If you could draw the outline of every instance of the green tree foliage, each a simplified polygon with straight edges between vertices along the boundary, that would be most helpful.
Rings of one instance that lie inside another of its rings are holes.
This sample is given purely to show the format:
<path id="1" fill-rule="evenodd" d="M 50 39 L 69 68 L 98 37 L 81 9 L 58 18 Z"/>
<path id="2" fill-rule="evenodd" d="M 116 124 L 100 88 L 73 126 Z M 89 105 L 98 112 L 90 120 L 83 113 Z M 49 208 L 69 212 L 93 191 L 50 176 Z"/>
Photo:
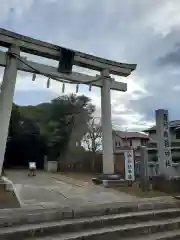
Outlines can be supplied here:
<path id="1" fill-rule="evenodd" d="M 19 107 L 17 105 L 13 104 L 12 109 L 10 122 L 9 129 L 9 137 L 14 137 L 18 135 L 21 131 L 21 116 L 19 111 Z"/>
<path id="2" fill-rule="evenodd" d="M 88 128 L 88 123 L 91 118 L 91 114 L 94 112 L 95 108 L 91 103 L 91 101 L 88 97 L 84 96 L 77 96 L 73 94 L 71 95 L 65 95 L 52 100 L 50 103 L 46 103 L 40 104 L 36 106 L 18 106 L 13 104 L 9 129 L 9 139 L 17 143 L 18 141 L 24 148 L 30 153 L 24 158 L 34 158 L 33 151 L 37 148 L 41 148 L 46 145 L 48 149 L 48 155 L 50 159 L 57 159 L 61 155 L 65 155 L 66 152 L 70 152 L 70 150 L 76 146 L 76 142 L 78 142 L 82 139 Z"/>
<path id="3" fill-rule="evenodd" d="M 13 103 L 10 122 L 9 129 L 9 131 L 6 148 L 5 159 L 5 164 L 6 166 L 11 165 L 28 165 L 28 161 L 38 159 L 37 163 L 38 167 L 42 167 L 43 165 L 43 155 L 45 152 L 45 144 L 43 139 L 40 134 L 39 128 L 35 121 L 31 119 L 24 116 L 20 111 L 20 107 L 14 104 Z"/>
<path id="4" fill-rule="evenodd" d="M 80 141 L 85 133 L 87 128 L 87 124 L 91 116 L 95 109 L 95 107 L 91 104 L 91 100 L 85 96 L 77 96 L 73 94 L 71 95 L 64 95 L 55 99 L 48 105 L 40 105 L 41 110 L 38 111 L 37 117 L 40 124 L 41 134 L 46 138 L 50 152 L 50 156 L 53 158 L 58 158 L 59 156 L 64 154 L 75 146 L 76 142 Z"/>

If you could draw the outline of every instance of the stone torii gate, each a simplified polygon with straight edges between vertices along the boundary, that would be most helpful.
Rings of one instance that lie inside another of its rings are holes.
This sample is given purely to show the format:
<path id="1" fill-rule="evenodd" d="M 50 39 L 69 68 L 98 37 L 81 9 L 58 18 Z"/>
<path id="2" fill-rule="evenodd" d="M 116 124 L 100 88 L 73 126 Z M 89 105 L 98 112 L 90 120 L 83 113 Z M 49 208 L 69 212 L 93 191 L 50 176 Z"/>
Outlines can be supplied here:
<path id="1" fill-rule="evenodd" d="M 8 48 L 6 53 L 0 51 L 0 66 L 6 67 L 5 69 L 0 91 L 0 174 L 1 176 L 4 158 L 10 118 L 12 107 L 13 95 L 14 95 L 17 72 L 19 70 L 36 74 L 40 74 L 52 79 L 63 82 L 64 81 L 71 83 L 84 84 L 100 87 L 101 89 L 101 102 L 102 124 L 103 137 L 102 141 L 103 149 L 103 172 L 106 174 L 114 174 L 113 146 L 112 137 L 111 110 L 111 100 L 110 91 L 111 89 L 119 91 L 127 91 L 127 83 L 118 82 L 111 78 L 110 74 L 127 77 L 132 71 L 136 69 L 136 64 L 128 64 L 120 63 L 108 60 L 58 46 L 31 38 L 0 28 L 0 46 Z M 59 65 L 57 68 L 55 67 L 42 64 L 26 60 L 28 59 L 20 56 L 20 51 L 51 59 L 58 61 Z M 73 65 L 83 67 L 101 72 L 100 74 L 95 76 L 91 76 L 72 71 Z"/>

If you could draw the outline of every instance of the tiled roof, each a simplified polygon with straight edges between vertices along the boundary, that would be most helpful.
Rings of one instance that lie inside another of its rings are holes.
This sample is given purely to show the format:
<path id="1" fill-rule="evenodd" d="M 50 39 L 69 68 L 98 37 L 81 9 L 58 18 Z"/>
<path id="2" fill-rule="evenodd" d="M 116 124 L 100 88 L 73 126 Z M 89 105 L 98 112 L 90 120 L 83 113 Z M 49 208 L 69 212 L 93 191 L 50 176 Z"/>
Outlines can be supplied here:
<path id="1" fill-rule="evenodd" d="M 138 138 L 145 139 L 149 139 L 149 136 L 147 134 L 138 132 L 133 132 L 119 131 L 115 131 L 115 132 L 119 137 L 124 138 Z"/>

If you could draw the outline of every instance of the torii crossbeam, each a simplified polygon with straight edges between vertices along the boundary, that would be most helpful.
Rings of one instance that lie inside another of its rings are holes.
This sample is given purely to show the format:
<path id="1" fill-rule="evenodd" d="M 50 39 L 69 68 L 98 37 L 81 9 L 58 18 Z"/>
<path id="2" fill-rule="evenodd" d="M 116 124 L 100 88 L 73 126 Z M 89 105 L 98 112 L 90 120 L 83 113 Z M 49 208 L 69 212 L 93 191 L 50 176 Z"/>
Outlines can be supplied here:
<path id="1" fill-rule="evenodd" d="M 117 82 L 111 78 L 110 74 L 126 77 L 130 75 L 132 71 L 136 69 L 136 64 L 126 64 L 108 60 L 98 57 L 58 46 L 18 34 L 4 29 L 0 29 L 0 46 L 9 48 L 7 53 L 5 53 L 0 51 L 0 66 L 6 67 L 5 68 L 3 79 L 1 87 L 0 98 L 0 175 L 1 175 L 4 158 L 10 118 L 17 74 L 18 69 L 19 70 L 43 75 L 56 80 L 61 81 L 65 80 L 71 83 L 90 84 L 101 88 L 101 111 L 103 138 L 102 144 L 103 148 L 103 172 L 106 174 L 114 174 L 113 144 L 112 137 L 111 110 L 111 103 L 110 90 L 125 91 L 127 90 L 127 83 Z M 42 64 L 26 60 L 28 59 L 20 56 L 20 51 L 32 54 L 58 61 L 59 65 L 57 68 L 55 67 Z M 72 72 L 72 68 L 74 65 L 83 67 L 100 72 L 100 74 L 95 76 L 90 76 L 76 72 Z"/>

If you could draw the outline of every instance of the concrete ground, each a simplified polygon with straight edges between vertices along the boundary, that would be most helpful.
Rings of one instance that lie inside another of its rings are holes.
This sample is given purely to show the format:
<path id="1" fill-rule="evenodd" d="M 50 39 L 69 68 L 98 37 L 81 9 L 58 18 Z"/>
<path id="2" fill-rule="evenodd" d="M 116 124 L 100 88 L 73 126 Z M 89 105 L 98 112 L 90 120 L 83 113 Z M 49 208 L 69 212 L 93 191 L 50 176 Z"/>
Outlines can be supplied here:
<path id="1" fill-rule="evenodd" d="M 61 175 L 60 173 L 56 174 L 46 173 L 42 171 L 38 171 L 36 177 L 28 177 L 28 171 L 22 170 L 12 170 L 6 172 L 7 177 L 12 181 L 21 205 L 23 207 L 36 206 L 44 208 L 49 207 L 73 207 L 90 205 L 90 206 L 98 204 L 106 203 L 121 202 L 126 202 L 137 201 L 136 197 L 129 195 L 125 193 L 116 191 L 111 189 L 107 189 L 100 186 L 95 186 L 90 183 L 72 179 Z"/>

